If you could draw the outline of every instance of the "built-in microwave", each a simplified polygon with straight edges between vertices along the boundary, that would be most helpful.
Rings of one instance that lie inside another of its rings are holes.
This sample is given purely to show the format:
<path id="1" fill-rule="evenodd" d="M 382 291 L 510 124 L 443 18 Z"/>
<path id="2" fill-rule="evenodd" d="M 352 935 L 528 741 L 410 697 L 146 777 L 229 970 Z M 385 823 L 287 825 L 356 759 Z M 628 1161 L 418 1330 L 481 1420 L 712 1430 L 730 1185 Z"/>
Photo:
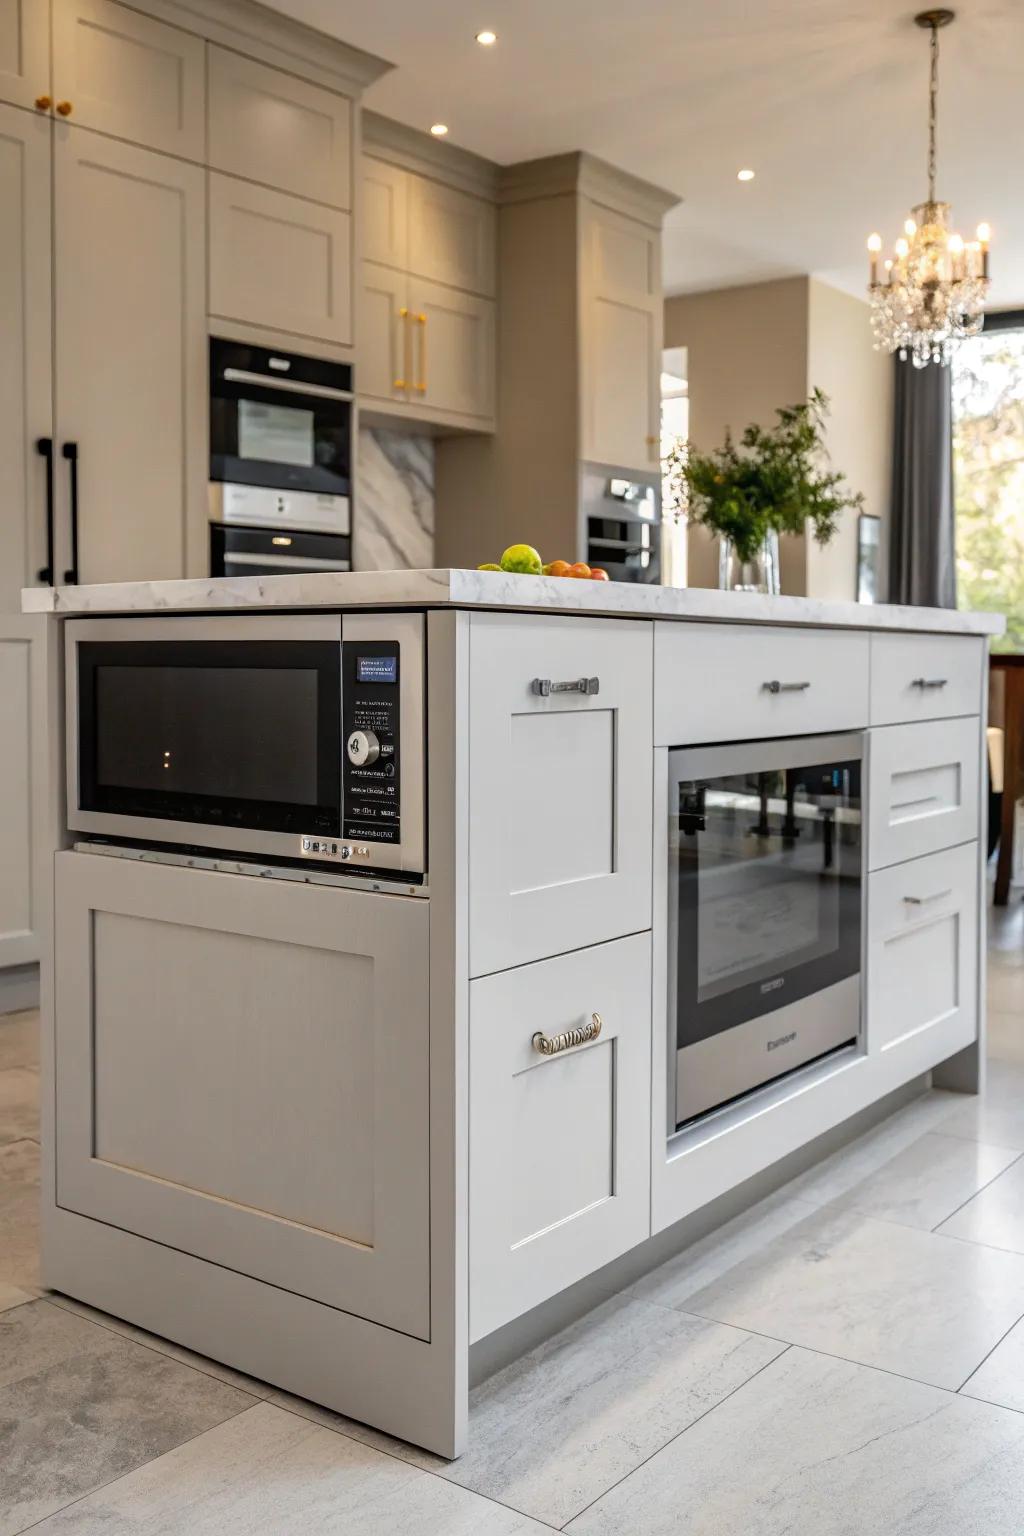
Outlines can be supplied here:
<path id="1" fill-rule="evenodd" d="M 670 750 L 669 755 L 668 956 L 669 960 L 670 1132 L 764 1085 L 858 1040 L 861 1014 L 861 923 L 864 847 L 862 831 L 862 735 L 855 733 Z"/>
<path id="2" fill-rule="evenodd" d="M 400 613 L 81 619 L 66 623 L 66 685 L 68 826 L 87 837 L 318 864 L 415 878 L 425 873 L 424 615 Z"/>
<path id="3" fill-rule="evenodd" d="M 212 522 L 273 530 L 283 535 L 307 531 L 347 541 L 351 534 L 353 439 L 353 374 L 349 364 L 211 337 L 209 353 L 210 427 L 210 502 Z M 336 555 L 340 559 L 349 557 L 348 543 Z"/>

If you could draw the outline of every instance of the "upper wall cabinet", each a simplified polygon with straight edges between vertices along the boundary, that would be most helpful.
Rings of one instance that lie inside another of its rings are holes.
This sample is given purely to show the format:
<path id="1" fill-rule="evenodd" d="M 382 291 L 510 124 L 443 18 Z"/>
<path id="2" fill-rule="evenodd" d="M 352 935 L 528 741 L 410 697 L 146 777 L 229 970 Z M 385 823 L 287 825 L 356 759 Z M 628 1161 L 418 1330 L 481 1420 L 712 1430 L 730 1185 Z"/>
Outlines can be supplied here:
<path id="1" fill-rule="evenodd" d="M 366 260 L 407 271 L 408 249 L 408 173 L 386 162 L 365 156 L 362 163 L 362 254 Z"/>
<path id="2" fill-rule="evenodd" d="M 364 259 L 397 267 L 412 275 L 486 297 L 495 296 L 495 209 L 491 202 L 367 156 L 363 163 L 365 227 L 363 245 Z"/>
<path id="3" fill-rule="evenodd" d="M 23 107 L 31 107 L 50 93 L 49 0 L 0 0 L 0 101 Z"/>
<path id="4" fill-rule="evenodd" d="M 205 43 L 198 37 L 109 0 L 53 0 L 53 87 L 56 113 L 72 122 L 186 159 L 203 161 L 205 153 L 204 89 Z"/>
<path id="5" fill-rule="evenodd" d="M 660 374 L 662 339 L 662 297 L 660 263 L 660 231 L 593 203 L 584 203 L 581 219 L 582 259 L 581 411 L 583 460 L 649 472 L 659 463 Z"/>
<path id="6" fill-rule="evenodd" d="M 209 51 L 209 163 L 211 168 L 346 210 L 351 207 L 351 104 L 346 98 L 284 72 L 213 45 Z"/>

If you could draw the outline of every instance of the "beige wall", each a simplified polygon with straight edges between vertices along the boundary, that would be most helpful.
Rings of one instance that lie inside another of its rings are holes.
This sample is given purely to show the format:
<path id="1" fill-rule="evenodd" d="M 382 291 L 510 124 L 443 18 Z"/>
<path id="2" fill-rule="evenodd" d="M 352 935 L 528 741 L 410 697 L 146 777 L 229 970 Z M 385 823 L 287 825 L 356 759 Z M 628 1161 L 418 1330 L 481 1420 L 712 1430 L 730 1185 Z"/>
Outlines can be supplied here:
<path id="1" fill-rule="evenodd" d="M 665 304 L 665 346 L 687 346 L 691 439 L 703 450 L 719 445 L 728 427 L 737 437 L 750 420 L 769 426 L 778 407 L 800 401 L 817 384 L 830 396 L 829 451 L 833 464 L 865 498 L 864 510 L 886 518 L 889 496 L 892 360 L 873 349 L 867 304 L 814 278 L 800 277 L 671 298 Z M 856 597 L 857 516 L 847 513 L 834 541 L 824 549 L 803 537 L 782 540 L 782 583 L 784 592 L 848 600 Z M 717 541 L 693 528 L 689 543 L 689 582 L 697 587 L 718 585 Z"/>
<path id="2" fill-rule="evenodd" d="M 852 489 L 864 494 L 864 511 L 883 518 L 881 545 L 884 576 L 890 487 L 893 366 L 890 355 L 873 350 L 868 303 L 812 278 L 809 285 L 808 384 L 820 386 L 831 400 L 828 434 L 829 454 L 834 468 L 845 475 Z M 845 512 L 836 537 L 824 548 L 809 539 L 807 551 L 807 592 L 826 599 L 856 599 L 857 512 Z"/>
<path id="3" fill-rule="evenodd" d="M 691 440 L 704 451 L 719 446 L 728 428 L 738 437 L 749 422 L 771 423 L 776 407 L 803 399 L 807 377 L 807 277 L 800 277 L 668 298 L 665 305 L 664 345 L 687 346 Z M 718 584 L 718 541 L 698 528 L 689 530 L 688 584 L 712 588 Z M 783 565 L 785 590 L 795 590 L 788 567 L 803 563 L 791 560 L 786 550 Z"/>

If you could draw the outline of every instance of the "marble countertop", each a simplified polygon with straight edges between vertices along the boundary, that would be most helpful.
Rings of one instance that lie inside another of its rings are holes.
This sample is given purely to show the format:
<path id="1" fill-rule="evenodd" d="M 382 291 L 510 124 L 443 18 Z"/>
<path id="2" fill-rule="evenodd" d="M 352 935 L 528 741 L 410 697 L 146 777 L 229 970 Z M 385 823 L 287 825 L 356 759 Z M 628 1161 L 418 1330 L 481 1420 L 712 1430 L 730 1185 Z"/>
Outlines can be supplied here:
<path id="1" fill-rule="evenodd" d="M 364 607 L 456 607 L 652 618 L 686 621 L 738 622 L 979 635 L 1001 635 L 1006 625 L 1001 615 L 919 607 L 861 604 L 693 588 L 681 589 L 454 569 L 436 569 L 195 579 L 24 589 L 22 611 L 62 616 L 134 613 L 167 613 L 278 608 L 301 609 Z"/>

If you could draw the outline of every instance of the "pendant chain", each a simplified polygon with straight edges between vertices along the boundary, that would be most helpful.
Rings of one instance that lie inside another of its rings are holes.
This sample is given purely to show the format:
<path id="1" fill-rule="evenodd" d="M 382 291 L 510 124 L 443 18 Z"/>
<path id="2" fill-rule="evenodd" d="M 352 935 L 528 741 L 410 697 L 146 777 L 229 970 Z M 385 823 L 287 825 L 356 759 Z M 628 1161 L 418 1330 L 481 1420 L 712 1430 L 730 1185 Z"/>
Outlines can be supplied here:
<path id="1" fill-rule="evenodd" d="M 933 23 L 931 29 L 929 106 L 929 141 L 928 168 L 929 202 L 935 202 L 936 162 L 936 139 L 939 43 L 937 26 Z"/>

